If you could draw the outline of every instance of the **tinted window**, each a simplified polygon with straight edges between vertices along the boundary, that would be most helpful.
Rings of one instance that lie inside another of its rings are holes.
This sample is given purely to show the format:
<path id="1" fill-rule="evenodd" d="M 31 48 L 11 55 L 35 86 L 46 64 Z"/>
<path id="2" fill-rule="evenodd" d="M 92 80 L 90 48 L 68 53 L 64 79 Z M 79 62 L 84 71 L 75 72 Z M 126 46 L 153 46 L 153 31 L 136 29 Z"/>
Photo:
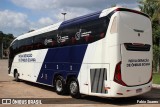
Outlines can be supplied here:
<path id="1" fill-rule="evenodd" d="M 59 35 L 58 36 L 60 37 L 57 37 L 58 42 L 62 45 L 60 46 L 73 45 L 77 44 L 77 42 L 75 36 L 78 31 L 79 31 L 78 26 L 79 25 L 75 26 L 71 26 L 67 28 L 64 28 L 64 29 L 60 31 Z"/>
<path id="2" fill-rule="evenodd" d="M 47 48 L 57 47 L 58 46 L 57 39 L 57 31 L 54 31 L 46 33 L 45 39 L 44 40 L 44 44 L 46 48 Z"/>
<path id="3" fill-rule="evenodd" d="M 25 39 L 21 39 L 23 40 L 19 40 L 18 43 L 18 48 L 19 52 L 23 52 L 25 49 Z"/>
<path id="4" fill-rule="evenodd" d="M 98 40 L 104 37 L 106 33 L 109 21 L 109 20 L 106 19 L 106 18 L 103 18 L 99 19 L 85 23 L 80 26 L 81 32 L 81 41 L 83 41 L 83 43 L 90 43 Z"/>
<path id="5" fill-rule="evenodd" d="M 46 34 L 41 34 L 34 37 L 34 49 L 41 49 L 45 48 L 44 42 L 46 38 Z"/>
<path id="6" fill-rule="evenodd" d="M 32 45 L 33 41 L 33 37 L 32 37 L 25 39 L 25 45 Z"/>
<path id="7" fill-rule="evenodd" d="M 13 42 L 12 45 L 12 49 L 14 50 L 18 48 L 18 40 L 17 40 Z"/>
<path id="8" fill-rule="evenodd" d="M 100 39 L 104 38 L 105 35 L 108 27 L 109 19 L 106 17 L 98 19 L 89 21 L 83 21 L 83 23 L 76 25 L 75 24 L 73 25 L 66 26 L 63 28 L 62 29 L 49 32 L 38 35 L 20 40 L 13 45 L 12 48 L 17 49 L 18 49 L 19 52 L 22 52 L 32 50 L 48 48 L 52 48 L 62 46 L 75 45 L 82 44 L 86 44 L 91 43 Z"/>
<path id="9" fill-rule="evenodd" d="M 17 40 L 13 42 L 11 47 L 9 49 L 10 52 L 9 57 L 9 66 L 11 66 L 14 56 L 18 53 L 18 40 Z"/>
<path id="10" fill-rule="evenodd" d="M 109 22 L 109 19 L 105 17 L 106 18 L 96 19 L 98 20 L 93 20 L 82 23 L 78 25 L 73 25 L 67 26 L 59 31 L 58 36 L 57 38 L 58 42 L 61 46 L 72 45 L 84 44 L 91 43 L 100 39 L 104 38 L 104 37 L 106 33 Z"/>
<path id="11" fill-rule="evenodd" d="M 33 49 L 33 37 L 28 37 L 30 38 L 26 38 L 25 41 L 25 51 L 29 51 Z"/>

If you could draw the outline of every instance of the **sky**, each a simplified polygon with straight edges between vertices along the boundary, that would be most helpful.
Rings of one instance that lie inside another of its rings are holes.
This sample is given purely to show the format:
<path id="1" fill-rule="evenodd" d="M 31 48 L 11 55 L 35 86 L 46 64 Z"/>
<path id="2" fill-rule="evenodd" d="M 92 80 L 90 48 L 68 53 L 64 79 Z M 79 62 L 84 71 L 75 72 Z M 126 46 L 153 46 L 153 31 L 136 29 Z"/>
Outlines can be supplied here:
<path id="1" fill-rule="evenodd" d="M 10 33 L 14 35 L 16 37 L 27 32 L 31 30 L 35 30 L 59 22 L 63 21 L 63 17 L 64 17 L 61 13 L 65 12 L 66 13 L 66 20 L 94 12 L 108 8 L 114 5 L 119 6 L 121 6 L 134 9 L 139 10 L 137 0 L 0 0 L 0 31 L 7 34 Z"/>

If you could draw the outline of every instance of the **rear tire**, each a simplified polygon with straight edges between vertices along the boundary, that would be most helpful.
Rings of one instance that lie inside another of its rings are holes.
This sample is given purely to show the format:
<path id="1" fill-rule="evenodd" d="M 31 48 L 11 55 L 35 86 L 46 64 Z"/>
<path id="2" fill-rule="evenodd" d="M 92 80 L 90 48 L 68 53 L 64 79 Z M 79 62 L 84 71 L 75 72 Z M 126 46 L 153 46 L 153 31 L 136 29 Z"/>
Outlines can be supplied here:
<path id="1" fill-rule="evenodd" d="M 55 81 L 55 89 L 57 94 L 61 95 L 65 93 L 65 88 L 64 90 L 65 86 L 65 83 L 62 76 L 58 76 Z"/>
<path id="2" fill-rule="evenodd" d="M 81 98 L 81 95 L 79 91 L 79 85 L 77 79 L 71 79 L 70 83 L 69 84 L 69 89 L 70 95 L 74 98 L 78 99 Z"/>

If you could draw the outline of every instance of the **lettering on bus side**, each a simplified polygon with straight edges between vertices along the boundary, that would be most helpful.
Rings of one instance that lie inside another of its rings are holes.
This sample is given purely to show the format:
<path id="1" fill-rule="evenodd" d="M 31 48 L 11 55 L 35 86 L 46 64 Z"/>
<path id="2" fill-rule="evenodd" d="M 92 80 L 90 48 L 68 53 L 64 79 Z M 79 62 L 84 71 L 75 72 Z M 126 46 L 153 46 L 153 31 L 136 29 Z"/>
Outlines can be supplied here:
<path id="1" fill-rule="evenodd" d="M 31 57 L 34 55 L 30 54 L 21 54 L 19 55 L 18 56 L 18 61 L 21 62 L 36 62 L 36 58 Z"/>
<path id="2" fill-rule="evenodd" d="M 137 67 L 146 66 L 150 66 L 150 64 L 149 59 L 128 59 L 128 64 L 127 62 L 126 67 Z"/>

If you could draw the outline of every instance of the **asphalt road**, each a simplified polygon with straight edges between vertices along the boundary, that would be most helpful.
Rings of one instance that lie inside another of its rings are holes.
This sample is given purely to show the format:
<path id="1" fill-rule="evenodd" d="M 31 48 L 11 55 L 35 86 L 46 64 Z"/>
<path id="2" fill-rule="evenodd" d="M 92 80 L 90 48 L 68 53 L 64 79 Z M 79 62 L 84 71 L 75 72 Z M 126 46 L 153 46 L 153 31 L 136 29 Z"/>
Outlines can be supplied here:
<path id="1" fill-rule="evenodd" d="M 17 101 L 19 100 L 23 101 L 28 100 L 36 101 L 34 100 L 42 101 L 42 105 L 40 105 L 40 106 L 48 107 L 52 106 L 50 107 L 56 106 L 61 107 L 72 107 L 70 106 L 77 107 L 81 107 L 85 106 L 92 107 L 101 107 L 106 106 L 104 107 L 127 106 L 133 106 L 140 107 L 138 106 L 147 107 L 156 107 L 154 106 L 160 107 L 160 89 L 156 88 L 152 88 L 152 90 L 146 94 L 134 97 L 126 98 L 115 99 L 111 98 L 101 98 L 97 97 L 85 96 L 81 99 L 74 99 L 72 98 L 68 95 L 57 95 L 54 89 L 51 87 L 46 86 L 29 82 L 25 81 L 18 82 L 14 81 L 14 78 L 8 76 L 7 68 L 8 64 L 7 60 L 0 60 L 0 102 L 2 102 L 2 98 L 11 98 L 13 102 L 13 100 Z M 16 106 L 16 102 L 14 102 L 15 104 L 13 105 L 4 104 L 0 104 L 0 107 L 5 107 L 12 106 L 12 107 L 23 106 L 21 105 L 17 105 Z M 39 106 L 39 105 L 35 105 L 31 104 L 30 105 L 22 105 L 28 107 L 33 106 Z M 141 101 L 142 104 L 139 104 L 136 102 Z M 150 103 L 153 103 L 154 101 L 154 104 L 148 104 Z M 158 102 L 159 104 L 155 104 Z M 149 102 L 147 103 L 144 102 Z"/>

